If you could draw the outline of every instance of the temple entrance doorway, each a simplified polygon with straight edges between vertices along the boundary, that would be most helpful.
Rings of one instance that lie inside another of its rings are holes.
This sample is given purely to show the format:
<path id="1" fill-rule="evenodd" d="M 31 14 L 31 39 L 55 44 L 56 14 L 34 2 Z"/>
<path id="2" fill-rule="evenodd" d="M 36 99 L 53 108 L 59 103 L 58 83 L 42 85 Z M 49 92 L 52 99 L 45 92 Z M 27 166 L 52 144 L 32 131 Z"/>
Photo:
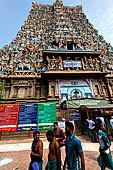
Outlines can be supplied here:
<path id="1" fill-rule="evenodd" d="M 73 46 L 72 42 L 67 42 L 67 50 L 73 50 Z"/>

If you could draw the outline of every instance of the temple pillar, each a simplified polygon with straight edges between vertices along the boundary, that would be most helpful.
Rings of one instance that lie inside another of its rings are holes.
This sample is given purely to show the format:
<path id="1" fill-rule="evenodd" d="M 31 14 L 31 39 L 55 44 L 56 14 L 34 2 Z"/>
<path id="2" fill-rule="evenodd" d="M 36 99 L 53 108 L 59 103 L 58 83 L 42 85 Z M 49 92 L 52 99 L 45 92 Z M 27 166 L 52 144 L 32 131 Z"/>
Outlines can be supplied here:
<path id="1" fill-rule="evenodd" d="M 40 98 L 41 96 L 41 88 L 39 86 L 37 89 L 37 97 Z"/>
<path id="2" fill-rule="evenodd" d="M 46 97 L 45 92 L 45 86 L 42 86 L 41 89 L 41 97 Z"/>
<path id="3" fill-rule="evenodd" d="M 109 82 L 108 80 L 108 85 L 110 96 L 111 98 L 113 95 L 113 89 L 112 80 L 110 80 Z"/>
<path id="4" fill-rule="evenodd" d="M 25 87 L 19 87 L 18 90 L 17 98 L 25 98 Z"/>
<path id="5" fill-rule="evenodd" d="M 14 97 L 13 96 L 14 90 L 14 86 L 12 84 L 10 94 L 10 98 Z"/>
<path id="6" fill-rule="evenodd" d="M 35 87 L 36 86 L 32 85 L 31 90 L 31 97 L 34 97 L 35 95 Z"/>
<path id="7" fill-rule="evenodd" d="M 4 100 L 6 97 L 6 91 L 4 87 L 2 91 L 3 96 Z"/>
<path id="8" fill-rule="evenodd" d="M 48 96 L 51 96 L 51 82 L 49 81 L 48 83 L 49 87 L 48 92 Z"/>

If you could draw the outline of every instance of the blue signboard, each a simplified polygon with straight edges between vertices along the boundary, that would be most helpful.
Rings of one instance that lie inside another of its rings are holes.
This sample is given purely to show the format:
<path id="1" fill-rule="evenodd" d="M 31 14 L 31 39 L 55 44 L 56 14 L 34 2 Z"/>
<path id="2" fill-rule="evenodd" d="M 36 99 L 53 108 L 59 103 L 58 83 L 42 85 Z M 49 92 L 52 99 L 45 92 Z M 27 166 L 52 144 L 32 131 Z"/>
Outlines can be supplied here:
<path id="1" fill-rule="evenodd" d="M 35 104 L 22 104 L 24 105 L 20 105 L 19 110 L 18 126 L 17 131 L 32 131 L 37 129 L 37 106 L 39 105 Z"/>
<path id="2" fill-rule="evenodd" d="M 80 120 L 80 113 L 71 113 L 71 120 Z"/>

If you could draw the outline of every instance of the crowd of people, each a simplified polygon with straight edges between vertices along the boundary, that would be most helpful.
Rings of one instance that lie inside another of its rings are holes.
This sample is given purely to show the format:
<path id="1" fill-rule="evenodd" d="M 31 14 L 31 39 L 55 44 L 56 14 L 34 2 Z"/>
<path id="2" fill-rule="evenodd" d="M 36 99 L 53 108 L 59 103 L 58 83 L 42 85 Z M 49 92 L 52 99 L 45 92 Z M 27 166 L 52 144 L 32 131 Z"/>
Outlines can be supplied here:
<path id="1" fill-rule="evenodd" d="M 109 135 L 106 129 L 104 119 L 102 116 L 101 118 L 97 118 L 96 121 L 93 121 L 90 117 L 89 121 L 87 118 L 88 126 L 88 128 L 90 132 L 90 135 L 92 142 L 97 142 L 99 139 L 99 146 L 100 144 L 99 150 L 100 154 L 98 158 L 97 159 L 98 163 L 101 168 L 101 170 L 105 170 L 106 168 L 106 167 L 112 170 L 113 168 L 113 163 L 110 150 L 111 140 Z M 111 116 L 110 123 L 112 129 L 112 124 L 113 120 Z"/>
<path id="2" fill-rule="evenodd" d="M 47 165 L 45 169 L 48 170 L 67 170 L 65 169 L 72 170 L 85 170 L 85 159 L 81 142 L 74 132 L 74 125 L 71 121 L 66 121 L 65 124 L 65 136 L 63 130 L 58 127 L 58 122 L 54 122 L 54 129 L 46 132 L 46 136 L 49 143 L 49 147 L 48 160 Z M 95 129 L 98 135 L 98 139 L 100 147 L 99 148 L 100 155 L 97 159 L 98 163 L 101 168 L 101 170 L 105 170 L 106 167 L 112 170 L 113 170 L 113 162 L 110 150 L 111 141 L 105 129 L 102 125 L 102 121 L 98 121 L 96 124 L 92 121 L 87 122 L 90 123 L 95 124 Z M 42 170 L 43 158 L 43 144 L 39 137 L 40 132 L 36 130 L 33 134 L 34 139 L 32 143 L 31 152 L 31 161 L 29 165 L 29 170 Z M 61 157 L 62 153 L 61 154 L 62 143 L 64 143 L 65 149 L 65 159 L 63 164 Z"/>
<path id="3" fill-rule="evenodd" d="M 88 131 L 87 129 L 88 133 L 87 133 L 89 137 L 90 135 L 90 137 L 92 141 L 93 142 L 97 142 L 97 138 L 96 131 L 97 131 L 96 126 L 99 125 L 101 127 L 102 131 L 106 133 L 108 137 L 109 141 L 110 139 L 110 138 L 107 132 L 105 125 L 104 118 L 102 117 L 97 118 L 99 117 L 97 117 L 95 121 L 91 119 L 91 116 L 88 121 L 88 119 L 85 120 L 88 122 Z M 109 121 L 112 122 L 112 119 Z"/>
<path id="4" fill-rule="evenodd" d="M 100 57 L 96 59 L 90 58 L 88 60 L 84 58 L 85 64 L 84 70 L 95 70 L 108 71 L 113 71 L 113 49 L 111 45 L 105 41 L 103 37 L 97 33 L 98 32 L 88 20 L 82 9 L 82 6 L 71 7 L 63 6 L 62 1 L 56 1 L 51 5 L 45 5 L 37 4 L 36 2 L 32 2 L 32 8 L 29 14 L 27 19 L 25 21 L 24 25 L 21 26 L 21 30 L 19 30 L 16 36 L 9 45 L 5 45 L 0 51 L 0 72 L 3 74 L 27 74 L 34 74 L 41 73 L 41 71 L 45 71 L 46 69 L 51 69 L 46 66 L 45 70 L 45 63 L 44 65 L 42 50 L 72 50 L 95 51 L 101 51 Z"/>

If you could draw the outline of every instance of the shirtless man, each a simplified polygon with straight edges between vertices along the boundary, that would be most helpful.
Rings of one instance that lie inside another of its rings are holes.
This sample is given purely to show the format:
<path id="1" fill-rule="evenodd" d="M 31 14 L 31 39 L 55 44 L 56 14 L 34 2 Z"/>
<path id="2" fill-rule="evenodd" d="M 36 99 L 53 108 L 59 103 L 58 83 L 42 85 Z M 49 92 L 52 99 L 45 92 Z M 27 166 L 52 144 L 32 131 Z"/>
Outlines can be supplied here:
<path id="1" fill-rule="evenodd" d="M 59 143 L 55 140 L 53 131 L 51 130 L 49 130 L 46 134 L 46 136 L 49 143 L 50 141 L 49 147 L 48 162 L 46 168 L 46 170 L 61 170 L 61 156 Z"/>
<path id="2" fill-rule="evenodd" d="M 37 170 L 42 170 L 42 166 L 43 162 L 42 158 L 43 154 L 43 144 L 41 140 L 39 139 L 40 133 L 39 131 L 34 131 L 33 133 L 33 137 L 34 139 L 32 143 L 31 152 L 30 157 L 31 155 L 31 161 L 29 165 L 29 169 L 27 170 L 36 170 L 39 169 Z"/>

